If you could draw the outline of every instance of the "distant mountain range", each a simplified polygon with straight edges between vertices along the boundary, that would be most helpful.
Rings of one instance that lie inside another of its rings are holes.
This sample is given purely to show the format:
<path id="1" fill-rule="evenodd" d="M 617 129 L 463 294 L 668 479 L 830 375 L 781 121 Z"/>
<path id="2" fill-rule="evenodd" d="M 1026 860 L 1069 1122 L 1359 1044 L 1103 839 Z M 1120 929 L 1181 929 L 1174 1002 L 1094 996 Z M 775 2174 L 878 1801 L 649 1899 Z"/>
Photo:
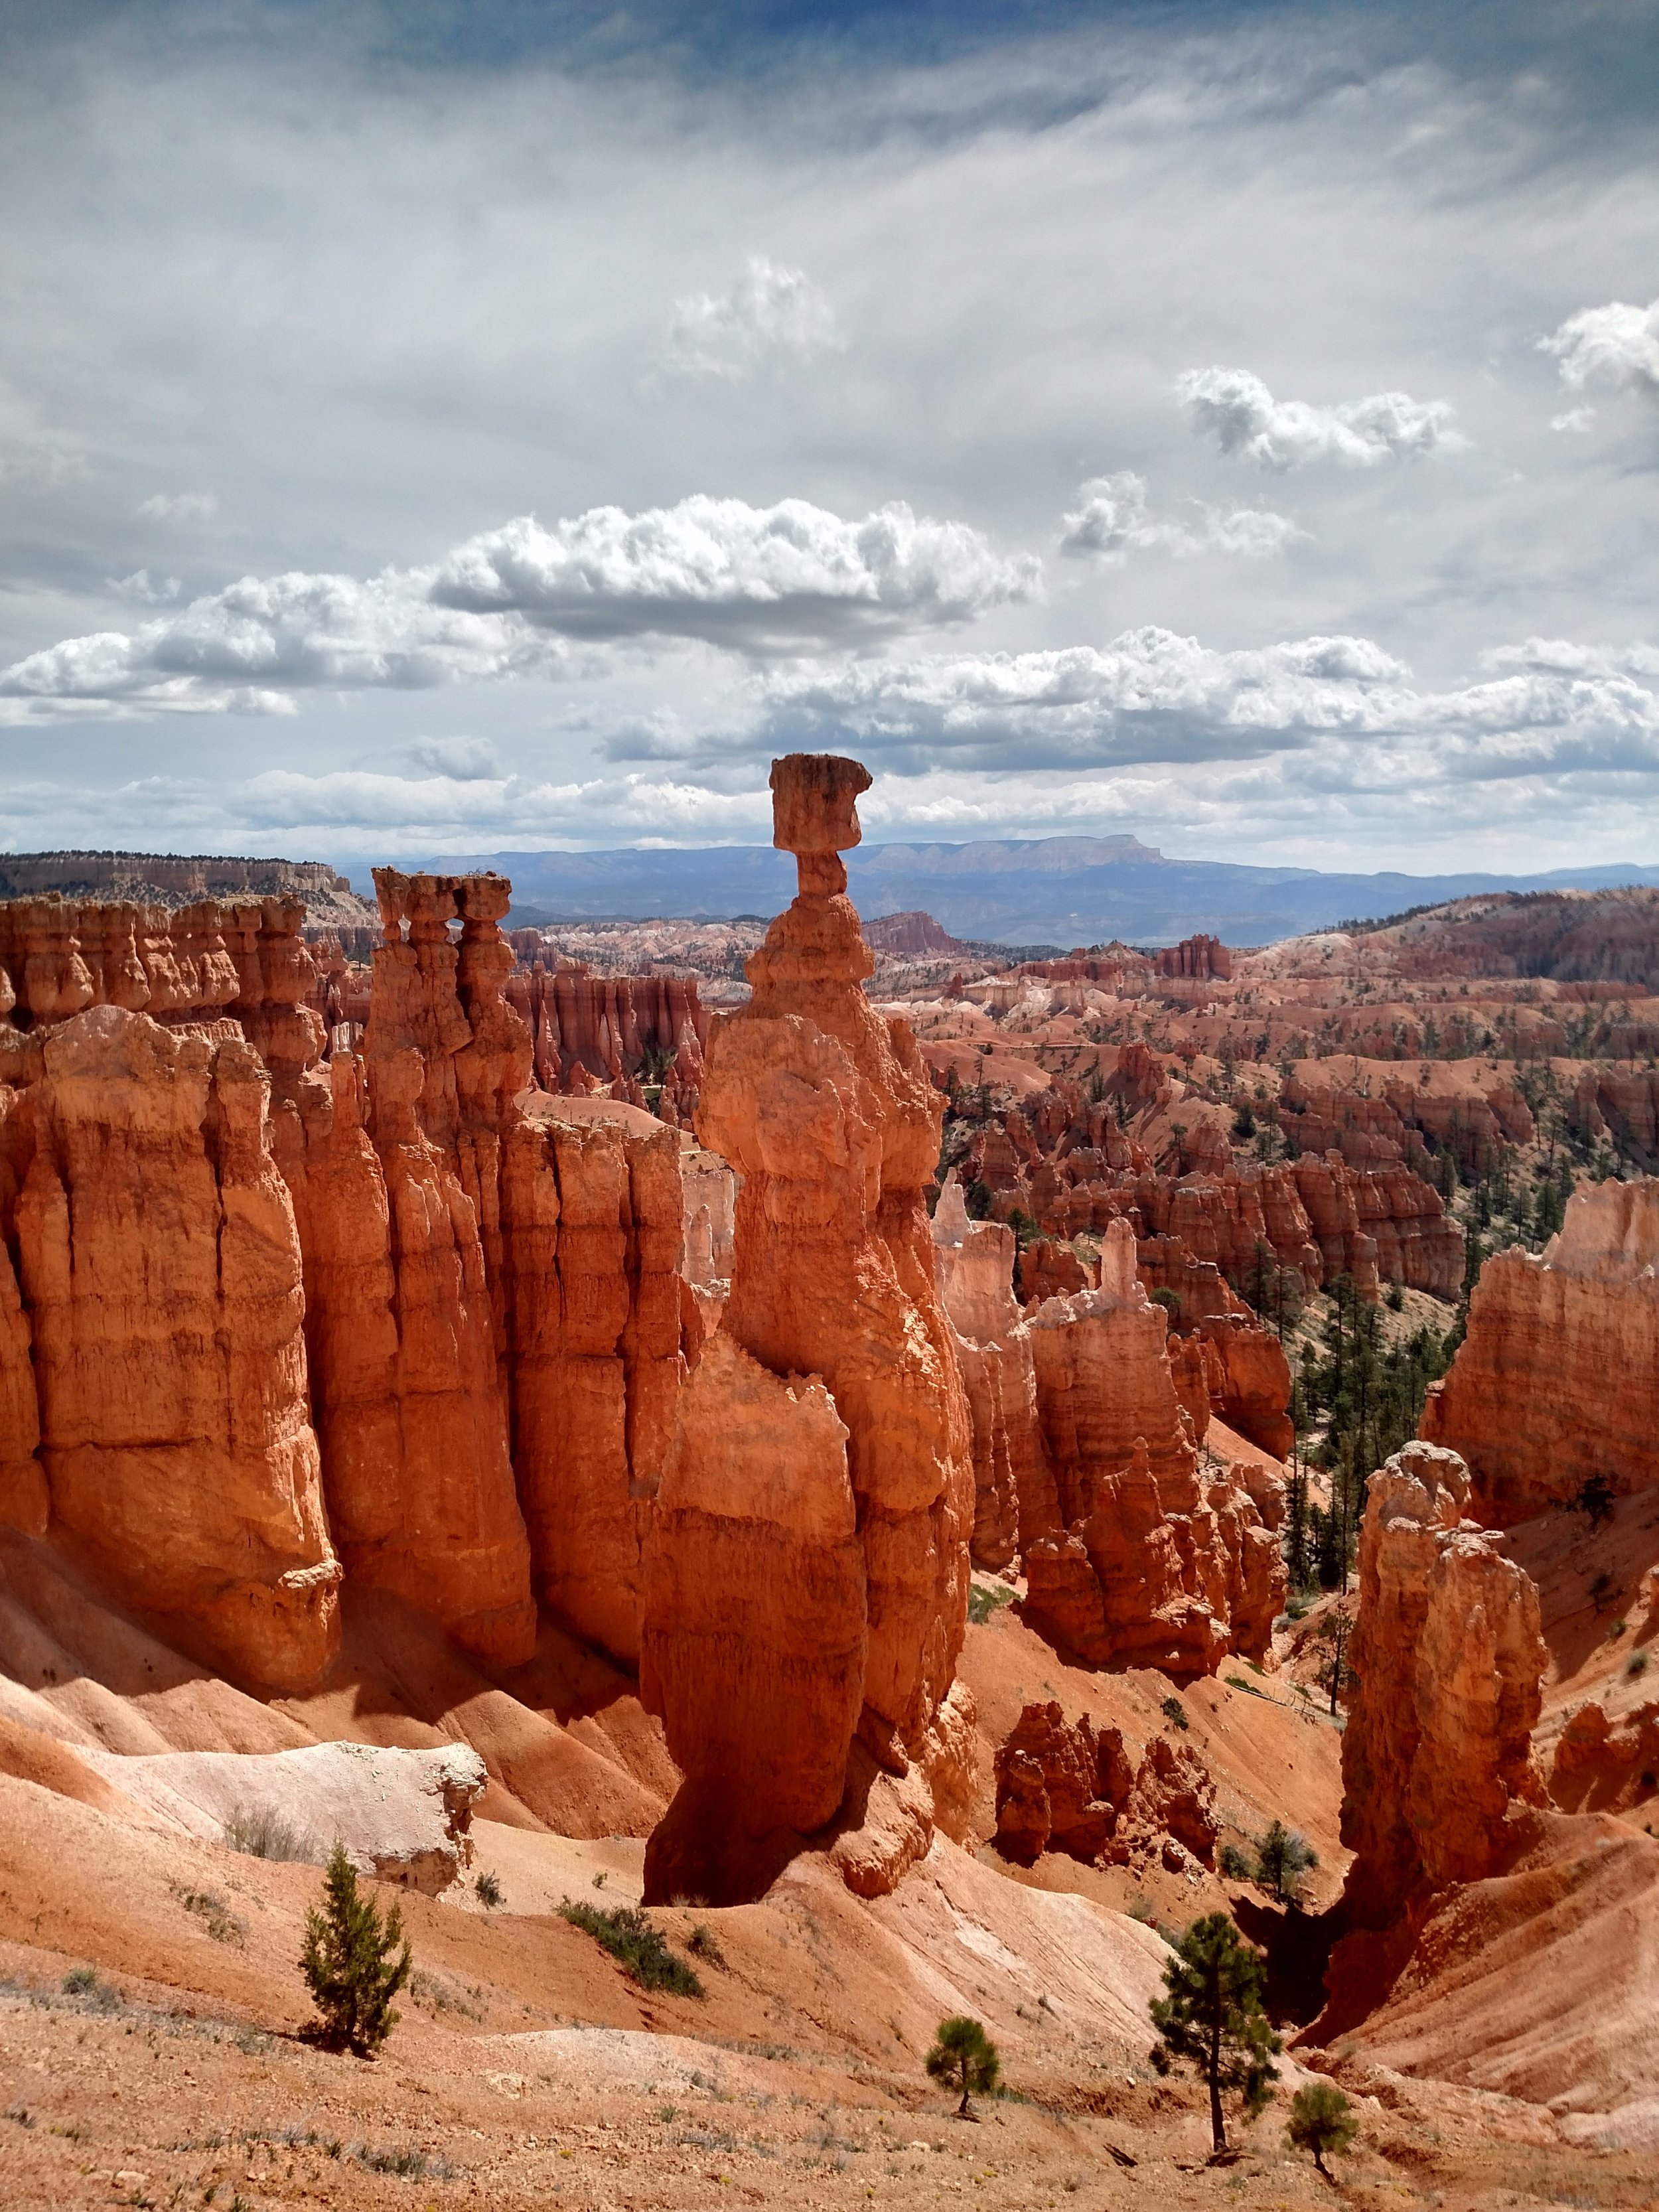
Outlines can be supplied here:
<path id="1" fill-rule="evenodd" d="M 1372 919 L 1412 908 L 1492 891 L 1659 884 L 1659 866 L 1619 865 L 1556 870 L 1544 874 L 1352 874 L 1171 858 L 1130 836 L 866 845 L 847 855 L 852 897 L 872 918 L 921 908 L 957 937 L 1013 945 L 1085 945 L 1114 939 L 1156 947 L 1203 931 L 1235 945 L 1261 945 L 1354 919 Z M 793 860 L 769 846 L 528 852 L 434 856 L 421 865 L 444 872 L 491 868 L 513 878 L 514 921 L 526 927 L 573 919 L 772 915 L 794 895 Z M 351 866 L 354 884 L 372 892 L 366 869 Z"/>

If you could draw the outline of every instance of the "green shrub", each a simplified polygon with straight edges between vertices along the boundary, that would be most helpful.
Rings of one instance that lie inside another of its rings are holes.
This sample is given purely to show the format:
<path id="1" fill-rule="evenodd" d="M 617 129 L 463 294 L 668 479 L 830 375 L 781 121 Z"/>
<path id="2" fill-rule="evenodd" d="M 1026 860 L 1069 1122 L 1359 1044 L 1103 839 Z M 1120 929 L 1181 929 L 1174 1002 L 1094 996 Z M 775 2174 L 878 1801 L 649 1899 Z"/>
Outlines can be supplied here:
<path id="1" fill-rule="evenodd" d="M 322 1904 L 308 1911 L 301 1966 L 322 2019 L 312 2035 L 325 2048 L 371 2057 L 399 2018 L 391 2002 L 410 1977 L 412 1960 L 410 1947 L 404 1938 L 400 1908 L 394 1903 L 383 1920 L 375 1905 L 358 1893 L 356 1875 L 342 1846 L 337 1843 L 327 1866 Z"/>
<path id="2" fill-rule="evenodd" d="M 1255 1878 L 1255 1864 L 1252 1855 L 1236 1845 L 1230 1844 L 1223 1846 L 1219 1856 L 1220 1869 L 1224 1876 L 1231 1880 L 1253 1881 Z"/>
<path id="3" fill-rule="evenodd" d="M 687 1948 L 694 1956 L 720 1970 L 726 1970 L 727 1961 L 713 1930 L 705 1923 L 696 1923 L 687 1942 Z"/>
<path id="4" fill-rule="evenodd" d="M 958 2117 L 970 2117 L 969 2094 L 990 2094 L 996 2087 L 1000 2074 L 1000 2057 L 981 2024 L 971 2016 L 957 2015 L 942 2020 L 924 2063 L 929 2076 L 961 2091 Z"/>
<path id="5" fill-rule="evenodd" d="M 1638 1677 L 1645 1672 L 1649 1664 L 1649 1654 L 1644 1649 L 1632 1652 L 1626 1662 L 1625 1673 L 1631 1677 Z"/>
<path id="6" fill-rule="evenodd" d="M 1332 2179 L 1324 2163 L 1325 2152 L 1347 2152 L 1358 2133 L 1358 2119 L 1346 2096 L 1333 2084 L 1316 2081 L 1298 2091 L 1293 2100 L 1286 2133 L 1294 2148 L 1312 2152 L 1318 2171 L 1328 2179 Z"/>
<path id="7" fill-rule="evenodd" d="M 476 1877 L 475 1891 L 480 1900 L 489 1910 L 500 1908 L 505 1902 L 504 1892 L 499 1881 L 493 1872 L 483 1870 Z"/>
<path id="8" fill-rule="evenodd" d="M 994 1612 L 1012 1601 L 1015 1593 L 1009 1586 L 999 1584 L 982 1584 L 975 1582 L 970 1584 L 968 1603 L 968 1618 L 975 1625 L 985 1625 Z"/>
<path id="9" fill-rule="evenodd" d="M 1162 1701 L 1161 1709 L 1170 1723 L 1178 1730 L 1187 1731 L 1190 1725 L 1189 1719 L 1178 1698 L 1172 1694 Z"/>
<path id="10" fill-rule="evenodd" d="M 705 1995 L 703 1984 L 690 1966 L 671 1950 L 663 1934 L 638 1907 L 620 1905 L 605 1910 L 566 1899 L 558 1908 L 562 1917 L 592 1936 L 622 1965 L 629 1978 L 642 1988 L 665 1990 L 675 1994 L 700 1997 Z"/>

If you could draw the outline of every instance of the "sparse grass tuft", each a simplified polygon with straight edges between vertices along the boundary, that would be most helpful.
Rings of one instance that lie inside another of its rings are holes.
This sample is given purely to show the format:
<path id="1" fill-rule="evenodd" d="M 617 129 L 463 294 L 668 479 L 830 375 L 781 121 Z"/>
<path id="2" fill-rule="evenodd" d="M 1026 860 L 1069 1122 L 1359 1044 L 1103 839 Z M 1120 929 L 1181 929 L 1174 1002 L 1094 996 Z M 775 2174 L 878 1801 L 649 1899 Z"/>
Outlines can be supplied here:
<path id="1" fill-rule="evenodd" d="M 973 1625 L 985 1625 L 995 1611 L 1011 1602 L 1016 1593 L 1006 1585 L 999 1583 L 987 1584 L 975 1582 L 970 1584 L 968 1603 L 968 1619 Z"/>
<path id="2" fill-rule="evenodd" d="M 562 1917 L 592 1936 L 622 1965 L 627 1974 L 642 1988 L 665 1990 L 676 1994 L 700 1997 L 706 1994 L 701 1980 L 688 1964 L 672 1952 L 661 1930 L 650 1923 L 640 1908 L 619 1905 L 607 1911 L 566 1899 L 558 1908 Z"/>
<path id="3" fill-rule="evenodd" d="M 505 1893 L 496 1875 L 492 1871 L 482 1870 L 477 1877 L 474 1887 L 480 1901 L 489 1910 L 500 1908 L 505 1903 Z"/>
<path id="4" fill-rule="evenodd" d="M 201 1920 L 207 1934 L 217 1942 L 239 1944 L 245 1941 L 246 1925 L 224 1901 L 213 1892 L 197 1891 L 171 1883 L 172 1893 L 184 1909 Z"/>
<path id="5" fill-rule="evenodd" d="M 706 1923 L 696 1923 L 687 1942 L 687 1948 L 694 1956 L 719 1969 L 725 1970 L 726 1966 L 725 1955 L 714 1932 Z"/>
<path id="6" fill-rule="evenodd" d="M 269 1808 L 252 1808 L 239 1804 L 227 1817 L 222 1826 L 222 1840 L 232 1849 L 245 1855 L 270 1861 L 319 1863 L 325 1855 L 314 1834 Z"/>

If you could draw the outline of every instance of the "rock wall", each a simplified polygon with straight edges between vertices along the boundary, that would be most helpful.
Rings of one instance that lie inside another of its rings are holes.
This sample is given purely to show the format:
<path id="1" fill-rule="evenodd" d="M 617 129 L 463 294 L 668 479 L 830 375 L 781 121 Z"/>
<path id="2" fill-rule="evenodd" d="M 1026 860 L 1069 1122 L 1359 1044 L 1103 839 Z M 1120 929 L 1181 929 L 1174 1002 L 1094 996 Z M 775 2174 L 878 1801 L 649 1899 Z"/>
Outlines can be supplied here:
<path id="1" fill-rule="evenodd" d="M 630 1664 L 639 1656 L 640 1547 L 683 1382 L 681 1255 L 688 1231 L 675 1131 L 611 1099 L 536 1099 L 532 1029 L 510 1002 L 505 879 L 381 872 L 373 987 L 349 1021 L 338 959 L 324 989 L 295 896 L 153 907 L 27 897 L 0 907 L 0 1515 L 88 1548 L 129 1601 L 173 1616 L 244 1678 L 288 1684 L 316 1671 L 331 1648 L 339 1570 L 398 1592 L 491 1664 L 514 1665 L 534 1648 L 537 1592 L 573 1626 Z M 133 1434 L 179 1458 L 160 1511 L 149 1498 Z M 101 1358 L 148 1377 L 114 1400 L 88 1389 L 83 1370 Z M 728 1224 L 708 1218 L 710 1261 Z"/>
<path id="2" fill-rule="evenodd" d="M 757 1894 L 762 1838 L 779 1824 L 777 1707 L 762 1701 L 743 1719 L 756 1669 L 788 1662 L 787 1611 L 743 1662 L 709 1672 L 697 1706 L 677 1701 L 672 1688 L 700 1635 L 679 1608 L 687 1549 L 714 1589 L 743 1588 L 757 1540 L 744 1430 L 768 1401 L 787 1432 L 786 1398 L 820 1379 L 846 1431 L 845 1468 L 821 1442 L 805 1454 L 800 1482 L 811 1501 L 774 1510 L 775 1540 L 810 1579 L 824 1536 L 792 1551 L 801 1528 L 838 1528 L 843 1480 L 854 1497 L 864 1573 L 862 1591 L 825 1559 L 835 1607 L 822 1632 L 838 1652 L 866 1640 L 857 1705 L 823 1747 L 826 1774 L 837 1759 L 876 1820 L 889 1787 L 914 1797 L 939 1751 L 933 1732 L 951 1685 L 964 1625 L 974 1497 L 968 1413 L 951 1332 L 939 1301 L 923 1191 L 938 1156 L 941 1109 L 907 1024 L 878 1017 L 860 987 L 872 969 L 838 854 L 859 841 L 854 801 L 870 778 L 854 762 L 796 755 L 774 764 L 775 843 L 798 856 L 800 893 L 749 962 L 750 1004 L 712 1029 L 696 1131 L 740 1176 L 731 1285 L 720 1328 L 750 1364 L 702 1349 L 647 1549 L 642 1693 L 663 1714 L 672 1751 L 688 1779 L 647 1850 L 647 1894 Z M 855 1771 L 854 1735 L 869 1771 Z"/>
<path id="3" fill-rule="evenodd" d="M 629 1667 L 641 1661 L 641 1547 L 672 1436 L 678 1396 L 684 1381 L 679 1267 L 684 1235 L 678 1134 L 640 1109 L 605 1099 L 532 1099 L 507 1137 L 502 1212 L 506 1226 L 513 1456 L 540 1597 L 562 1620 Z"/>
<path id="4" fill-rule="evenodd" d="M 177 1034 L 143 1013 L 106 1002 L 86 1006 L 8 1053 L 9 1073 L 23 1078 L 5 1118 L 9 1192 L 6 1231 L 18 1255 L 18 1281 L 0 1283 L 0 1320 L 6 1323 L 9 1487 L 15 1517 L 40 1529 L 48 1491 L 51 1523 L 130 1605 L 173 1618 L 230 1674 L 270 1687 L 291 1687 L 316 1675 L 336 1648 L 337 1565 L 325 1524 L 319 1452 L 307 1402 L 300 1249 L 292 1205 L 270 1152 L 267 1071 L 241 1037 Z M 24 1396 L 18 1288 L 26 1304 L 38 1411 L 33 1422 Z M 21 1452 L 37 1423 L 43 1485 L 29 1479 Z M 234 995 L 235 969 L 210 987 Z"/>
<path id="5" fill-rule="evenodd" d="M 1356 1853 L 1345 1892 L 1350 1915 L 1361 1927 L 1386 1928 L 1413 1900 L 1457 1882 L 1478 1881 L 1498 1868 L 1528 1810 L 1546 1802 L 1530 1746 L 1547 1662 L 1536 1586 L 1503 1552 L 1501 1537 L 1482 1533 L 1463 1516 L 1470 1496 L 1469 1472 L 1455 1453 L 1421 1443 L 1409 1445 L 1370 1477 L 1358 1551 L 1359 1599 L 1348 1661 L 1358 1680 L 1343 1742 L 1343 1842 Z"/>
<path id="6" fill-rule="evenodd" d="M 696 1112 L 710 1017 L 700 1002 L 696 976 L 609 976 L 592 975 L 581 963 L 568 963 L 550 970 L 538 960 L 510 977 L 507 995 L 533 1032 L 535 1080 L 544 1091 L 571 1095 L 605 1089 L 642 1106 L 642 1082 L 659 1081 L 670 1103 L 672 1121 L 689 1123 Z"/>
<path id="7" fill-rule="evenodd" d="M 1029 1704 L 995 1757 L 996 1845 L 1005 1856 L 1030 1866 L 1045 1850 L 1057 1850 L 1086 1863 L 1133 1865 L 1158 1856 L 1171 1871 L 1212 1861 L 1218 1832 L 1212 1780 L 1194 1750 L 1159 1735 L 1150 1742 L 1137 1770 L 1118 1728 L 1095 1729 L 1089 1713 L 1070 1724 L 1057 1703 Z"/>
<path id="8" fill-rule="evenodd" d="M 1015 1232 L 1000 1224 L 969 1220 L 958 1184 L 951 1176 L 942 1188 L 932 1222 L 941 1298 L 955 1338 L 957 1357 L 969 1407 L 975 1486 L 972 1555 L 976 1563 L 994 1570 L 1007 1566 L 1025 1544 L 1059 1524 L 1058 1500 L 1038 1419 L 1032 1343 L 1011 1285 L 1015 1261 Z"/>
<path id="9" fill-rule="evenodd" d="M 1488 1525 L 1510 1526 L 1576 1498 L 1589 1480 L 1600 1476 L 1620 1495 L 1659 1485 L 1659 1431 L 1652 1413 L 1659 1395 L 1659 1180 L 1645 1180 L 1582 1188 L 1569 1201 L 1563 1229 L 1539 1256 L 1514 1247 L 1487 1260 L 1472 1296 L 1466 1334 L 1445 1379 L 1430 1389 L 1421 1435 L 1460 1453 L 1472 1469 L 1474 1513 Z"/>

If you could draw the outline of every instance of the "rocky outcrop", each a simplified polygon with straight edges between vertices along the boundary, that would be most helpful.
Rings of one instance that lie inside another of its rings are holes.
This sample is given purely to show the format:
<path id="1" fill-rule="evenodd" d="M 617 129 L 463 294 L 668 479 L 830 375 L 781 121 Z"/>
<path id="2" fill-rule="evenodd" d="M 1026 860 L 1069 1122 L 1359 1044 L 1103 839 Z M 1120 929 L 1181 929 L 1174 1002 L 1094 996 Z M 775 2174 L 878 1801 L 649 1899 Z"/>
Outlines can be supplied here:
<path id="1" fill-rule="evenodd" d="M 857 1698 L 813 1753 L 848 1777 L 854 1732 L 876 1771 L 866 1800 L 924 1777 L 964 1629 L 973 1494 L 968 1416 L 951 1336 L 936 1289 L 933 1248 L 922 1197 L 938 1156 L 940 1107 L 907 1025 L 879 1018 L 860 988 L 872 969 L 838 854 L 859 841 L 854 800 L 870 780 L 856 763 L 795 755 L 774 765 L 775 842 L 798 855 L 800 893 L 750 961 L 750 1002 L 712 1030 L 696 1130 L 740 1175 L 731 1285 L 720 1329 L 746 1362 L 703 1346 L 647 1552 L 642 1692 L 664 1717 L 671 1749 L 688 1779 L 647 1850 L 647 1894 L 750 1895 L 763 1879 L 762 1838 L 775 1823 L 777 1769 L 787 1759 L 776 1701 L 754 1698 L 753 1683 L 793 1650 L 792 1604 L 806 1605 L 820 1565 L 827 1609 L 817 1631 L 828 1651 L 865 1650 Z M 767 1529 L 757 1528 L 745 1432 L 757 1405 L 799 1390 L 817 1377 L 846 1432 L 845 1468 L 820 1441 Z M 679 1702 L 672 1687 L 703 1641 L 698 1617 L 684 1609 L 689 1555 L 712 1601 L 746 1587 L 762 1543 L 797 1564 L 741 1662 L 705 1672 L 700 1700 Z M 801 1533 L 840 1528 L 843 1484 L 851 1486 L 863 1569 L 861 1592 L 836 1565 L 842 1539 Z M 695 1503 L 698 1518 L 676 1517 L 673 1498 Z"/>
<path id="2" fill-rule="evenodd" d="M 680 1262 L 684 1231 L 679 1135 L 641 1109 L 605 1098 L 531 1098 L 506 1139 L 503 1182 L 513 1457 L 541 1598 L 562 1620 L 629 1667 L 641 1662 L 641 1546 L 671 1442 L 683 1379 Z"/>
<path id="3" fill-rule="evenodd" d="M 1148 1265 L 1166 1269 L 1175 1248 L 1237 1286 L 1248 1285 L 1266 1260 L 1312 1292 L 1346 1273 L 1368 1299 L 1389 1279 L 1452 1299 L 1462 1288 L 1464 1240 L 1437 1192 L 1404 1161 L 1400 1146 L 1377 1137 L 1360 1165 L 1337 1149 L 1312 1150 L 1314 1138 L 1335 1139 L 1335 1123 L 1321 1120 L 1305 1088 L 1295 1095 L 1304 1115 L 1286 1115 L 1284 1127 L 1306 1139 L 1297 1158 L 1273 1166 L 1233 1156 L 1222 1129 L 1198 1118 L 1186 1134 L 1180 1175 L 1155 1171 L 1145 1150 L 1120 1127 L 1112 1104 L 1086 1101 L 1075 1085 L 1062 1082 L 974 1133 L 961 1172 L 965 1182 L 985 1182 L 1003 1216 L 1018 1207 L 1035 1218 L 1048 1237 L 1063 1241 L 1127 1218 L 1141 1243 L 1168 1243 Z M 1102 1083 L 1107 1095 L 1136 1113 L 1181 1114 L 1177 1085 L 1143 1044 L 1120 1048 L 1115 1071 Z M 1398 1115 L 1380 1102 L 1367 1101 L 1395 1131 L 1405 1131 Z M 1452 1122 L 1462 1109 L 1455 1099 L 1443 1102 Z M 1426 1168 L 1429 1154 L 1420 1146 L 1413 1157 Z"/>
<path id="4" fill-rule="evenodd" d="M 1540 1256 L 1513 1247 L 1486 1261 L 1471 1299 L 1466 1336 L 1443 1382 L 1431 1388 L 1420 1430 L 1425 1438 L 1455 1449 L 1468 1462 L 1474 1482 L 1474 1512 L 1486 1524 L 1509 1527 L 1577 1498 L 1588 1480 L 1600 1477 L 1619 1495 L 1659 1485 L 1659 1433 L 1652 1413 L 1659 1391 L 1659 1180 L 1609 1182 L 1578 1191 L 1569 1201 L 1563 1229 Z"/>
<path id="5" fill-rule="evenodd" d="M 1160 951 L 1154 957 L 1154 972 L 1161 978 L 1203 979 L 1231 979 L 1234 971 L 1231 950 L 1215 937 L 1200 933 Z"/>
<path id="6" fill-rule="evenodd" d="M 471 1820 L 488 1784 L 484 1761 L 469 1745 L 416 1750 L 340 1741 L 267 1753 L 240 1752 L 160 1753 L 140 1758 L 92 1748 L 81 1751 L 82 1759 L 164 1826 L 238 1849 L 248 1826 L 262 1820 L 281 1823 L 314 1862 L 322 1863 L 337 1840 L 357 1870 L 375 1879 L 436 1896 L 474 1862 Z"/>
<path id="7" fill-rule="evenodd" d="M 1356 1854 L 1345 1891 L 1350 1915 L 1361 1927 L 1386 1928 L 1417 1898 L 1492 1874 L 1514 1841 L 1517 1825 L 1545 1796 L 1532 1757 L 1531 1732 L 1539 1717 L 1547 1651 L 1540 1635 L 1538 1589 L 1504 1551 L 1501 1538 L 1482 1533 L 1462 1516 L 1469 1498 L 1469 1471 L 1454 1451 L 1415 1443 L 1371 1475 L 1359 1547 L 1359 1601 L 1349 1659 L 1358 1682 L 1344 1738 L 1342 1840 Z"/>
<path id="8" fill-rule="evenodd" d="M 688 1124 L 696 1110 L 710 1018 L 700 1003 L 696 977 L 659 975 L 599 976 L 578 962 L 562 962 L 551 969 L 536 959 L 510 976 L 506 994 L 533 1032 L 535 1080 L 544 1091 L 585 1096 L 598 1089 L 641 1106 L 646 1103 L 645 1085 L 658 1086 L 668 1106 L 663 1118 Z"/>
<path id="9" fill-rule="evenodd" d="M 12 1224 L 33 1349 L 40 1443 L 53 1530 L 75 1546 L 128 1604 L 168 1618 L 232 1674 L 265 1686 L 293 1687 L 319 1672 L 337 1644 L 336 1589 L 341 1574 L 325 1526 L 318 1445 L 307 1406 L 300 1248 L 292 1205 L 270 1152 L 267 1071 L 242 1038 L 177 1035 L 143 1013 L 104 1002 L 46 1030 L 8 1129 L 14 1166 L 26 1159 Z M 28 1436 L 12 1318 L 9 1401 L 14 1455 Z M 235 970 L 213 987 L 234 995 Z"/>
<path id="10" fill-rule="evenodd" d="M 1002 1224 L 969 1220 L 959 1186 L 951 1176 L 941 1190 L 932 1222 L 942 1304 L 955 1334 L 957 1355 L 969 1407 L 975 1483 L 972 1555 L 976 1563 L 994 1570 L 1006 1567 L 1027 1541 L 1058 1525 L 1058 1502 L 1037 1415 L 1035 1370 L 1030 1340 L 1011 1285 L 1016 1252 L 1014 1232 Z"/>
<path id="11" fill-rule="evenodd" d="M 501 1665 L 528 1657 L 535 1634 L 529 1551 L 509 1457 L 502 1134 L 528 1074 L 529 1036 L 501 994 L 511 957 L 498 932 L 509 889 L 501 878 L 412 877 L 376 871 L 386 938 L 374 952 L 374 989 L 363 1054 L 291 1074 L 278 1152 L 295 1197 L 306 1262 L 307 1330 L 331 1524 L 350 1575 L 396 1591 L 439 1620 L 465 1647 Z"/>
<path id="12" fill-rule="evenodd" d="M 849 1752 L 864 1698 L 869 1644 L 866 1563 L 848 1465 L 848 1432 L 821 1380 L 775 1375 L 722 1330 L 711 1338 L 687 1387 L 653 1516 L 641 1678 L 643 1700 L 662 1717 L 669 1743 L 689 1778 L 648 1849 L 647 1889 L 654 1896 L 685 1893 L 725 1901 L 763 1886 L 801 1838 L 832 1820 L 846 1792 Z"/>
<path id="13" fill-rule="evenodd" d="M 1058 1703 L 1029 1704 L 995 1758 L 997 1847 L 1006 1856 L 1029 1866 L 1046 1850 L 1058 1850 L 1085 1863 L 1128 1865 L 1158 1855 L 1178 1869 L 1190 1857 L 1209 1864 L 1218 1834 L 1212 1781 L 1195 1752 L 1160 1735 L 1151 1741 L 1137 1770 L 1118 1728 L 1096 1729 L 1088 1713 L 1068 1723 Z"/>
<path id="14" fill-rule="evenodd" d="M 1555 1805 L 1569 1811 L 1593 1810 L 1626 1813 L 1659 1796 L 1659 1701 L 1649 1699 L 1613 1719 L 1599 1700 L 1589 1700 L 1571 1717 L 1557 1741 L 1548 1784 Z"/>
<path id="15" fill-rule="evenodd" d="M 1063 1647 L 1091 1663 L 1141 1663 L 1181 1676 L 1212 1672 L 1230 1649 L 1260 1656 L 1287 1587 L 1277 1543 L 1243 1485 L 1201 1467 L 1192 1424 L 1181 1404 L 1166 1347 L 1166 1318 L 1134 1276 L 1134 1240 L 1121 1222 L 1107 1233 L 1098 1288 L 1048 1302 L 1029 1317 L 1040 1423 L 1055 1484 L 1057 1523 L 1025 1546 L 1026 1617 Z"/>

